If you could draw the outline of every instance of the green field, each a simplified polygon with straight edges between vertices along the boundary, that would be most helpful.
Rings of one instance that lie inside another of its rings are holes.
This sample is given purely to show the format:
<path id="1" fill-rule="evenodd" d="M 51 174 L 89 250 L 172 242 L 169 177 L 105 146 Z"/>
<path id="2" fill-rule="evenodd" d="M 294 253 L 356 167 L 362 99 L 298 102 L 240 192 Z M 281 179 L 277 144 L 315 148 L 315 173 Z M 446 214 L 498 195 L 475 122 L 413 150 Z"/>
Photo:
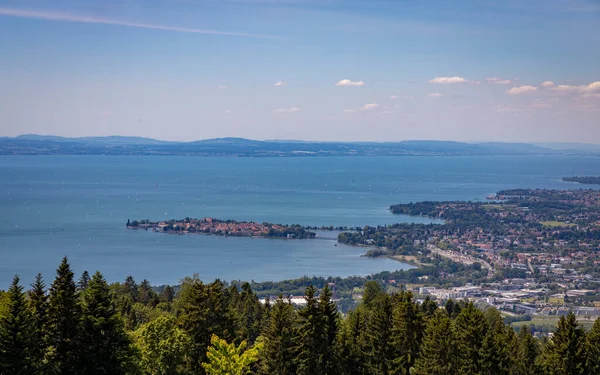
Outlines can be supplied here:
<path id="1" fill-rule="evenodd" d="M 541 224 L 549 227 L 563 227 L 567 226 L 572 227 L 570 226 L 575 226 L 575 224 L 562 222 L 556 221 L 543 221 L 539 223 Z"/>
<path id="2" fill-rule="evenodd" d="M 529 326 L 532 324 L 536 326 L 549 326 L 556 327 L 559 319 L 559 317 L 555 316 L 536 316 L 530 321 L 526 321 L 514 322 L 511 324 L 514 328 L 521 327 L 525 325 Z M 578 319 L 579 324 L 580 324 L 587 330 L 591 329 L 594 323 L 594 320 Z"/>

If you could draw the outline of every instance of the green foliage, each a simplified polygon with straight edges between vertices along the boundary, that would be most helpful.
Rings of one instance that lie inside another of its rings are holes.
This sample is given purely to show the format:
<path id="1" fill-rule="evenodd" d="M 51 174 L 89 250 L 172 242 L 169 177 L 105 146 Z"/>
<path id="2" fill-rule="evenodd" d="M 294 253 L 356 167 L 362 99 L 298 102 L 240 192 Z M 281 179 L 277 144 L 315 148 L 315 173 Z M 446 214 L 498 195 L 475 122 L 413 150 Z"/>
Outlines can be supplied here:
<path id="1" fill-rule="evenodd" d="M 413 299 L 412 292 L 403 292 L 397 297 L 399 301 L 396 305 L 393 312 L 392 343 L 394 347 L 398 348 L 398 357 L 394 359 L 394 373 L 404 375 L 409 375 L 412 368 L 419 354 L 421 342 L 423 338 L 425 323 L 422 311 Z"/>
<path id="2" fill-rule="evenodd" d="M 48 344 L 47 330 L 48 322 L 48 297 L 46 293 L 46 286 L 43 280 L 42 275 L 38 273 L 29 293 L 29 303 L 31 311 L 31 321 L 34 338 L 31 348 L 32 358 L 34 368 L 37 373 L 45 373 L 46 367 L 45 356 Z"/>
<path id="3" fill-rule="evenodd" d="M 27 305 L 23 288 L 19 283 L 19 277 L 15 276 L 11 285 L 8 291 L 8 311 L 0 320 L 0 374 L 21 375 L 30 374 L 34 374 L 34 370 L 32 354 L 31 348 L 34 343 L 34 338 L 32 328 L 30 311 Z"/>
<path id="4" fill-rule="evenodd" d="M 48 361 L 52 363 L 53 371 L 65 375 L 78 374 L 78 370 L 81 364 L 80 326 L 81 312 L 81 307 L 78 301 L 78 295 L 73 273 L 66 257 L 64 257 L 57 271 L 56 277 L 50 288 L 48 315 Z"/>
<path id="5" fill-rule="evenodd" d="M 594 324 L 587 336 L 586 348 L 587 364 L 587 370 L 589 375 L 600 375 L 600 319 L 597 319 Z"/>
<path id="6" fill-rule="evenodd" d="M 123 323 L 113 307 L 108 285 L 100 272 L 96 272 L 87 285 L 83 293 L 83 310 L 81 328 L 81 341 L 85 344 L 82 353 L 84 360 L 80 366 L 85 374 L 115 374 L 113 375 L 124 374 L 132 367 L 132 358 L 131 342 L 123 327 Z"/>
<path id="7" fill-rule="evenodd" d="M 468 303 L 461 311 L 456 318 L 454 327 L 458 353 L 459 369 L 459 373 L 470 374 L 483 374 L 484 367 L 483 364 L 482 348 L 488 329 L 488 324 L 482 312 L 476 308 L 472 303 Z"/>
<path id="8" fill-rule="evenodd" d="M 207 362 L 202 364 L 205 370 L 207 375 L 243 375 L 248 373 L 252 364 L 258 361 L 260 351 L 263 345 L 262 343 L 257 343 L 251 348 L 246 350 L 247 343 L 244 339 L 237 347 L 234 343 L 228 343 L 214 334 L 211 338 L 211 345 L 208 349 L 207 355 Z"/>
<path id="9" fill-rule="evenodd" d="M 542 360 L 543 369 L 545 374 L 554 375 L 562 374 L 579 375 L 587 374 L 585 366 L 586 365 L 585 346 L 586 337 L 584 329 L 578 324 L 573 313 L 569 313 L 566 317 L 561 317 L 558 323 L 558 327 L 549 341 L 545 349 Z"/>
<path id="10" fill-rule="evenodd" d="M 429 320 L 426 327 L 422 344 L 419 358 L 416 359 L 414 367 L 411 373 L 413 375 L 454 375 L 459 373 L 457 359 L 458 359 L 457 344 L 451 320 L 447 313 L 443 310 L 437 310 Z"/>
<path id="11" fill-rule="evenodd" d="M 261 369 L 260 373 L 266 375 L 291 375 L 296 373 L 294 360 L 295 358 L 295 344 L 296 340 L 295 319 L 295 312 L 293 306 L 279 297 L 275 302 L 271 310 L 269 321 L 264 330 L 264 347 L 261 353 Z"/>
<path id="12" fill-rule="evenodd" d="M 187 366 L 190 359 L 190 350 L 192 342 L 183 329 L 178 328 L 177 321 L 174 317 L 158 317 L 158 318 L 140 327 L 133 335 L 137 347 L 139 351 L 139 366 L 142 370 L 144 374 L 155 375 L 188 375 Z"/>

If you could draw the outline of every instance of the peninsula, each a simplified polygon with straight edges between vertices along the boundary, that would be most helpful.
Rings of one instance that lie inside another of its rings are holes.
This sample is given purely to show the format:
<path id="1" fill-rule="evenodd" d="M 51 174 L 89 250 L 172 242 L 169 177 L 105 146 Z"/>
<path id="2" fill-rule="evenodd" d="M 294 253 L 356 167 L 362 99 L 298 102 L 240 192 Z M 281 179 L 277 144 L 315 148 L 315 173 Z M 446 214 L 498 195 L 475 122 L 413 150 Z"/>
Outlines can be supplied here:
<path id="1" fill-rule="evenodd" d="M 199 219 L 189 217 L 181 220 L 174 220 L 154 222 L 149 220 L 133 221 L 128 220 L 126 226 L 128 229 L 150 229 L 156 232 L 161 232 L 173 234 L 205 234 L 225 236 L 248 237 L 268 237 L 279 238 L 300 239 L 313 238 L 317 235 L 298 224 L 287 225 L 267 223 L 261 223 L 230 220 L 222 220 L 210 217 Z"/>
<path id="2" fill-rule="evenodd" d="M 584 184 L 600 185 L 600 176 L 575 176 L 571 177 L 563 177 L 562 180 L 568 182 L 574 182 Z"/>

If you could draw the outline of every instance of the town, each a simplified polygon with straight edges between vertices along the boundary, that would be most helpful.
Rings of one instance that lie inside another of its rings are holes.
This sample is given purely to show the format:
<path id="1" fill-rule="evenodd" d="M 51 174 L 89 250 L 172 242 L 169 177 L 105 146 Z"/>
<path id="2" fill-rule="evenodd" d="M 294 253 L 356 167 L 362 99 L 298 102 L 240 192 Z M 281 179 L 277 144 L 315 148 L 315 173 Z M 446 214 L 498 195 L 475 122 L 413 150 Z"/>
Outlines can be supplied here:
<path id="1" fill-rule="evenodd" d="M 438 277 L 422 276 L 415 282 L 402 286 L 411 290 L 420 298 L 434 299 L 440 304 L 449 299 L 470 299 L 475 302 L 494 306 L 514 321 L 523 320 L 522 324 L 533 324 L 543 331 L 545 326 L 553 326 L 559 317 L 573 311 L 584 324 L 600 316 L 600 192 L 596 190 L 534 190 L 519 189 L 501 191 L 484 202 L 425 202 L 394 205 L 389 208 L 394 214 L 421 215 L 444 220 L 444 224 L 399 224 L 377 227 L 365 227 L 361 231 L 341 233 L 338 239 L 341 243 L 371 246 L 368 256 L 387 256 L 423 267 L 434 265 L 439 270 Z M 458 270 L 451 263 L 458 263 L 469 267 Z M 387 280 L 392 289 L 397 280 Z M 441 267 L 440 259 L 450 260 Z"/>
<path id="2" fill-rule="evenodd" d="M 151 229 L 156 232 L 161 232 L 173 234 L 206 234 L 226 236 L 249 237 L 270 237 L 296 239 L 314 238 L 316 234 L 299 225 L 287 225 L 267 223 L 244 222 L 240 222 L 232 220 L 221 220 L 214 218 L 209 217 L 201 219 L 187 218 L 181 220 L 173 220 L 156 222 L 152 222 L 148 220 L 135 221 L 128 221 L 126 227 L 130 229 Z"/>

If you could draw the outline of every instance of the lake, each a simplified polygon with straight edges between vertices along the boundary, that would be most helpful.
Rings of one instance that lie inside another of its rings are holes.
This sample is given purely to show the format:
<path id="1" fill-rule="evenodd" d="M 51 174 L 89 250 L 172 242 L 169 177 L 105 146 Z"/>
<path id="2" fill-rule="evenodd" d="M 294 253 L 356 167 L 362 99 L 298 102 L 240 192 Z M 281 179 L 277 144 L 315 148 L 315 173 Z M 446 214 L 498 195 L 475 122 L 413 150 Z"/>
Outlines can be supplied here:
<path id="1" fill-rule="evenodd" d="M 6 288 L 15 273 L 21 275 L 24 284 L 31 283 L 36 272 L 43 272 L 48 283 L 54 278 L 54 269 L 66 254 L 76 272 L 101 270 L 109 281 L 120 281 L 130 274 L 138 280 L 146 278 L 155 285 L 176 283 L 183 277 L 198 273 L 203 280 L 282 280 L 306 275 L 333 276 L 365 275 L 386 270 L 407 269 L 407 265 L 384 258 L 376 259 L 360 257 L 366 249 L 341 245 L 332 240 L 295 240 L 217 237 L 200 235 L 170 235 L 124 229 L 127 219 L 162 219 L 211 216 L 223 219 L 310 225 L 360 226 L 409 222 L 430 222 L 426 218 L 391 215 L 388 210 L 390 204 L 429 200 L 466 200 L 481 199 L 504 188 L 590 188 L 586 185 L 563 182 L 560 177 L 574 175 L 599 175 L 600 158 L 579 156 L 482 156 L 245 158 L 118 156 L 0 156 L 0 288 Z"/>

